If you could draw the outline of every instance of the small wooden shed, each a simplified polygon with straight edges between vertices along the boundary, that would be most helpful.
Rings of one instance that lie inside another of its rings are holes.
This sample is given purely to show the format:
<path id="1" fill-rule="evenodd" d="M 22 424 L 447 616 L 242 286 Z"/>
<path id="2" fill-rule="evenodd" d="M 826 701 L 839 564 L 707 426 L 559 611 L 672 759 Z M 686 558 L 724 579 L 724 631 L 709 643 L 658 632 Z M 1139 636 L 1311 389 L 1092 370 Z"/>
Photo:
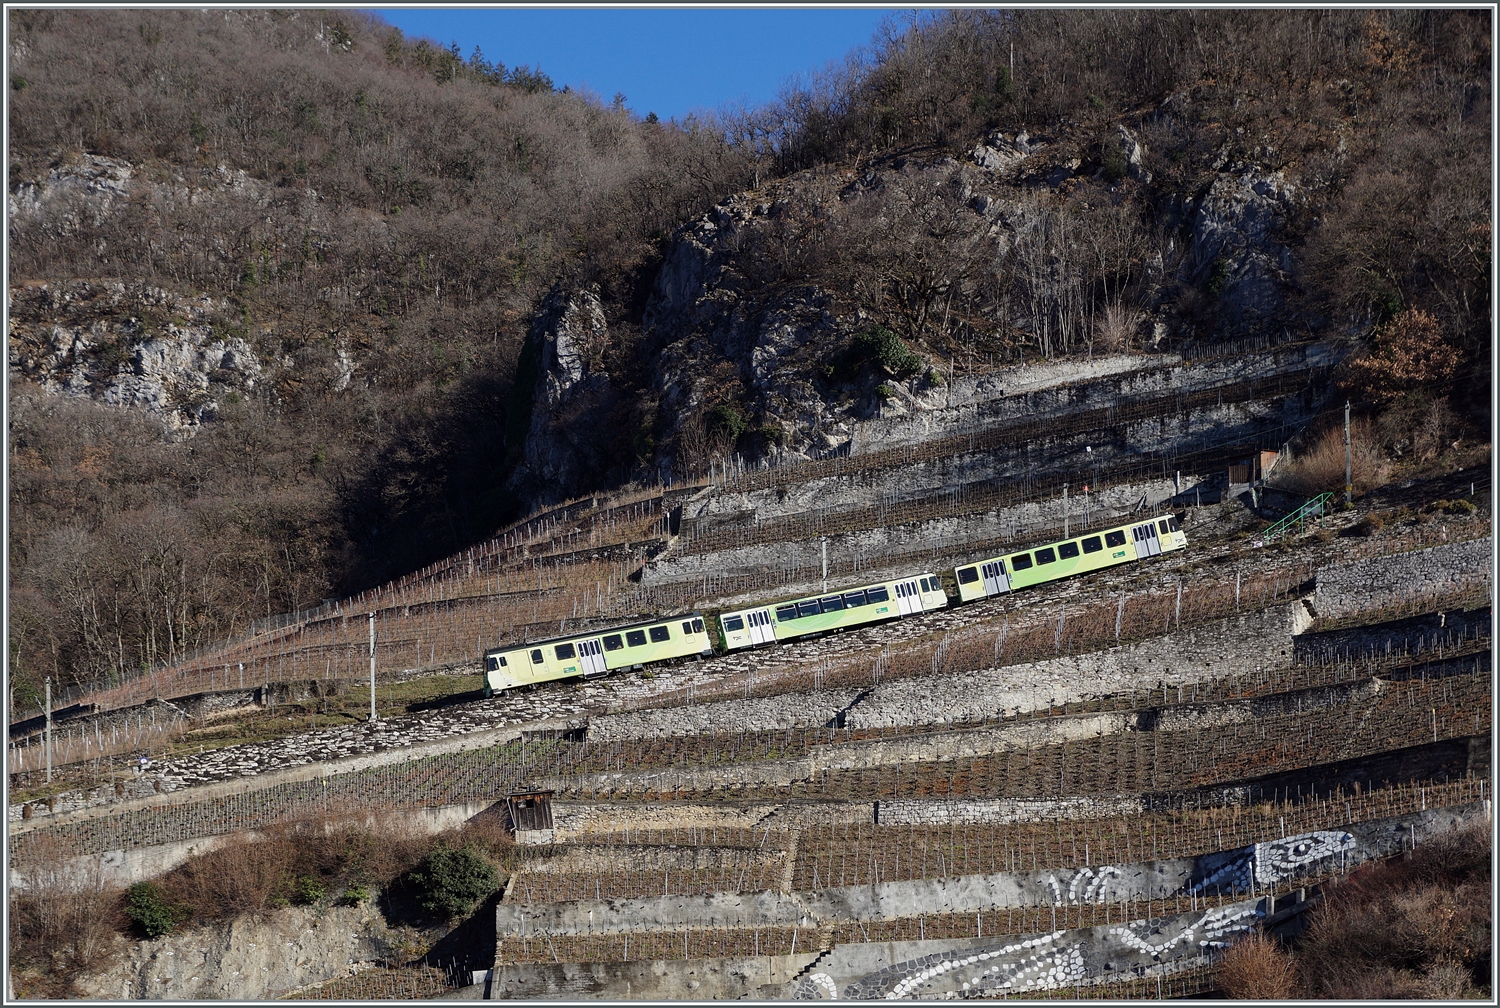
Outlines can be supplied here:
<path id="1" fill-rule="evenodd" d="M 553 825 L 551 802 L 553 792 L 533 786 L 524 786 L 513 791 L 507 795 L 507 807 L 512 827 L 518 842 L 550 842 Z"/>
<path id="2" fill-rule="evenodd" d="M 1237 464 L 1229 466 L 1229 480 L 1230 484 L 1247 483 L 1262 479 L 1272 471 L 1278 459 L 1278 451 L 1259 451 L 1256 455 Z"/>

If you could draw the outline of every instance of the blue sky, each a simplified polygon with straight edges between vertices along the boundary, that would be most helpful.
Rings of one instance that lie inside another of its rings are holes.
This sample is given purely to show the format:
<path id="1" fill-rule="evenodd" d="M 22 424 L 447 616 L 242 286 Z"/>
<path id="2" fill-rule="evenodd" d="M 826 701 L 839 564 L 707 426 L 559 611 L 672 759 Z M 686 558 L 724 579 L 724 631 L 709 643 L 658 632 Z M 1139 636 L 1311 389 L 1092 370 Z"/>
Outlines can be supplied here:
<path id="1" fill-rule="evenodd" d="M 752 106 L 774 98 L 781 83 L 793 75 L 814 71 L 869 42 L 882 19 L 902 13 L 896 8 L 767 9 L 685 8 L 590 9 L 586 8 L 512 9 L 376 8 L 378 14 L 410 37 L 427 37 L 444 46 L 455 40 L 466 60 L 477 44 L 490 62 L 539 67 L 560 87 L 589 88 L 607 102 L 618 92 L 625 93 L 628 107 L 641 117 L 654 110 L 662 119 L 681 118 L 691 111 L 742 101 Z"/>

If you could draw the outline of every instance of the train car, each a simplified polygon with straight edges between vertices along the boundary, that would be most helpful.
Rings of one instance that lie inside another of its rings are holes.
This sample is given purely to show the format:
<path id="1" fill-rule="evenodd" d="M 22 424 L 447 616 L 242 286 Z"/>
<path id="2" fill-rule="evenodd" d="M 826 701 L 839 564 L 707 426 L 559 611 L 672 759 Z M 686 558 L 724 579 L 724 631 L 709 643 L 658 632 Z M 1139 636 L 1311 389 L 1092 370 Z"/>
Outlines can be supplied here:
<path id="1" fill-rule="evenodd" d="M 937 576 L 924 573 L 827 594 L 719 614 L 726 652 L 752 647 L 945 607 L 949 600 Z"/>
<path id="2" fill-rule="evenodd" d="M 485 652 L 485 697 L 519 686 L 578 676 L 592 677 L 619 670 L 683 657 L 712 655 L 713 651 L 703 616 L 697 612 L 582 634 L 571 634 Z"/>
<path id="3" fill-rule="evenodd" d="M 1050 543 L 1043 546 L 983 560 L 954 570 L 962 603 L 1121 564 L 1185 547 L 1186 539 L 1175 516 L 1163 515 L 1113 528 Z"/>

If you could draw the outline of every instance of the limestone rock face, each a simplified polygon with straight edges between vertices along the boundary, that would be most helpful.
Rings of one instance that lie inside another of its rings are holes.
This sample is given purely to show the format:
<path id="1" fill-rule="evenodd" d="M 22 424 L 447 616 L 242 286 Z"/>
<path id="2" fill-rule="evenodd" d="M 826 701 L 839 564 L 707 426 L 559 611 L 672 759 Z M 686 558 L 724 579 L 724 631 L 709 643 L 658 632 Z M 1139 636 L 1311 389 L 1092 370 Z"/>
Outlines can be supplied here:
<path id="1" fill-rule="evenodd" d="M 205 295 L 187 296 L 156 287 L 111 280 L 20 283 L 10 291 L 10 364 L 13 374 L 29 379 L 50 393 L 86 396 L 115 405 L 138 407 L 159 418 L 171 437 L 189 437 L 201 423 L 217 414 L 225 394 L 253 391 L 263 378 L 263 366 L 253 349 L 242 337 L 221 335 L 211 319 L 226 307 Z"/>
<path id="2" fill-rule="evenodd" d="M 189 1000 L 204 999 L 265 1000 L 297 988 L 339 977 L 373 964 L 399 944 L 380 914 L 367 905 L 354 907 L 288 908 L 267 913 L 264 917 L 239 917 L 228 923 L 189 929 L 130 945 L 107 971 L 75 977 L 75 984 L 84 997 L 106 1000 Z"/>
<path id="3" fill-rule="evenodd" d="M 9 290 L 9 360 L 12 376 L 33 382 L 49 393 L 89 397 L 105 403 L 144 410 L 161 421 L 169 439 L 187 438 L 219 413 L 227 396 L 271 388 L 279 378 L 304 379 L 291 360 L 264 359 L 252 345 L 257 336 L 241 325 L 228 301 L 156 281 L 51 277 L 21 280 Z M 96 155 L 78 155 L 49 168 L 44 176 L 15 182 L 6 207 L 13 240 L 24 241 L 28 235 L 70 235 L 114 221 L 130 210 L 130 228 L 148 228 L 163 209 L 192 207 L 206 216 L 252 219 L 274 198 L 298 203 L 306 229 L 302 238 L 318 246 L 327 225 L 315 191 L 276 189 L 226 165 L 197 168 L 147 167 Z M 333 392 L 347 387 L 358 366 L 342 342 L 327 380 Z M 181 240 L 203 240 L 202 254 L 234 260 L 235 253 L 203 235 Z M 109 229 L 89 232 L 89 241 L 112 241 Z"/>
<path id="4" fill-rule="evenodd" d="M 601 365 L 611 336 L 597 287 L 580 290 L 555 289 L 532 325 L 527 351 L 536 367 L 532 393 L 532 412 L 523 448 L 523 460 L 507 482 L 512 491 L 530 502 L 566 497 L 597 484 L 601 475 L 617 463 L 609 457 L 610 438 L 600 435 L 606 430 L 619 395 Z"/>
<path id="5" fill-rule="evenodd" d="M 1196 258 L 1219 272 L 1215 280 L 1221 287 L 1221 307 L 1226 325 L 1238 328 L 1268 319 L 1279 309 L 1288 286 L 1292 260 L 1290 249 L 1280 240 L 1279 233 L 1295 210 L 1299 197 L 1299 188 L 1280 171 L 1271 172 L 1237 165 L 1241 170 L 1221 173 L 1198 203 L 1191 222 Z"/>
<path id="6" fill-rule="evenodd" d="M 1014 170 L 1029 156 L 1043 145 L 1032 145 L 1028 134 L 1024 130 L 1012 138 L 999 131 L 990 134 L 970 152 L 970 158 L 981 167 L 994 172 L 1008 173 Z"/>
<path id="7" fill-rule="evenodd" d="M 1130 177 L 1144 184 L 1149 184 L 1152 179 L 1152 174 L 1143 167 L 1143 159 L 1144 149 L 1131 131 L 1121 125 L 1118 129 L 1118 140 L 1125 155 L 1127 164 L 1127 169 Z"/>
<path id="8" fill-rule="evenodd" d="M 130 199 L 134 169 L 129 162 L 86 153 L 75 162 L 50 168 L 45 181 L 20 182 L 9 195 L 8 214 L 13 224 L 35 220 L 38 225 L 55 233 L 67 233 L 76 229 L 82 222 L 99 225 Z"/>

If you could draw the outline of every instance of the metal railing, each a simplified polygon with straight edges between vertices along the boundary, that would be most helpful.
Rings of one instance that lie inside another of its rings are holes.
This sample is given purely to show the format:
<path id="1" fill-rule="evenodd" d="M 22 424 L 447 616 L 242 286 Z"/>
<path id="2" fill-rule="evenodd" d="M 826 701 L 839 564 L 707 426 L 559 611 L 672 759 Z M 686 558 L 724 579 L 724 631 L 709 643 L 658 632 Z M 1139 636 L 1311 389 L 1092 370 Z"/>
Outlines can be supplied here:
<path id="1" fill-rule="evenodd" d="M 1265 530 L 1260 537 L 1261 544 L 1267 544 L 1284 535 L 1295 525 L 1300 533 L 1306 522 L 1314 518 L 1320 518 L 1327 513 L 1329 503 L 1334 496 L 1332 492 L 1325 492 L 1305 503 L 1292 513 Z"/>

